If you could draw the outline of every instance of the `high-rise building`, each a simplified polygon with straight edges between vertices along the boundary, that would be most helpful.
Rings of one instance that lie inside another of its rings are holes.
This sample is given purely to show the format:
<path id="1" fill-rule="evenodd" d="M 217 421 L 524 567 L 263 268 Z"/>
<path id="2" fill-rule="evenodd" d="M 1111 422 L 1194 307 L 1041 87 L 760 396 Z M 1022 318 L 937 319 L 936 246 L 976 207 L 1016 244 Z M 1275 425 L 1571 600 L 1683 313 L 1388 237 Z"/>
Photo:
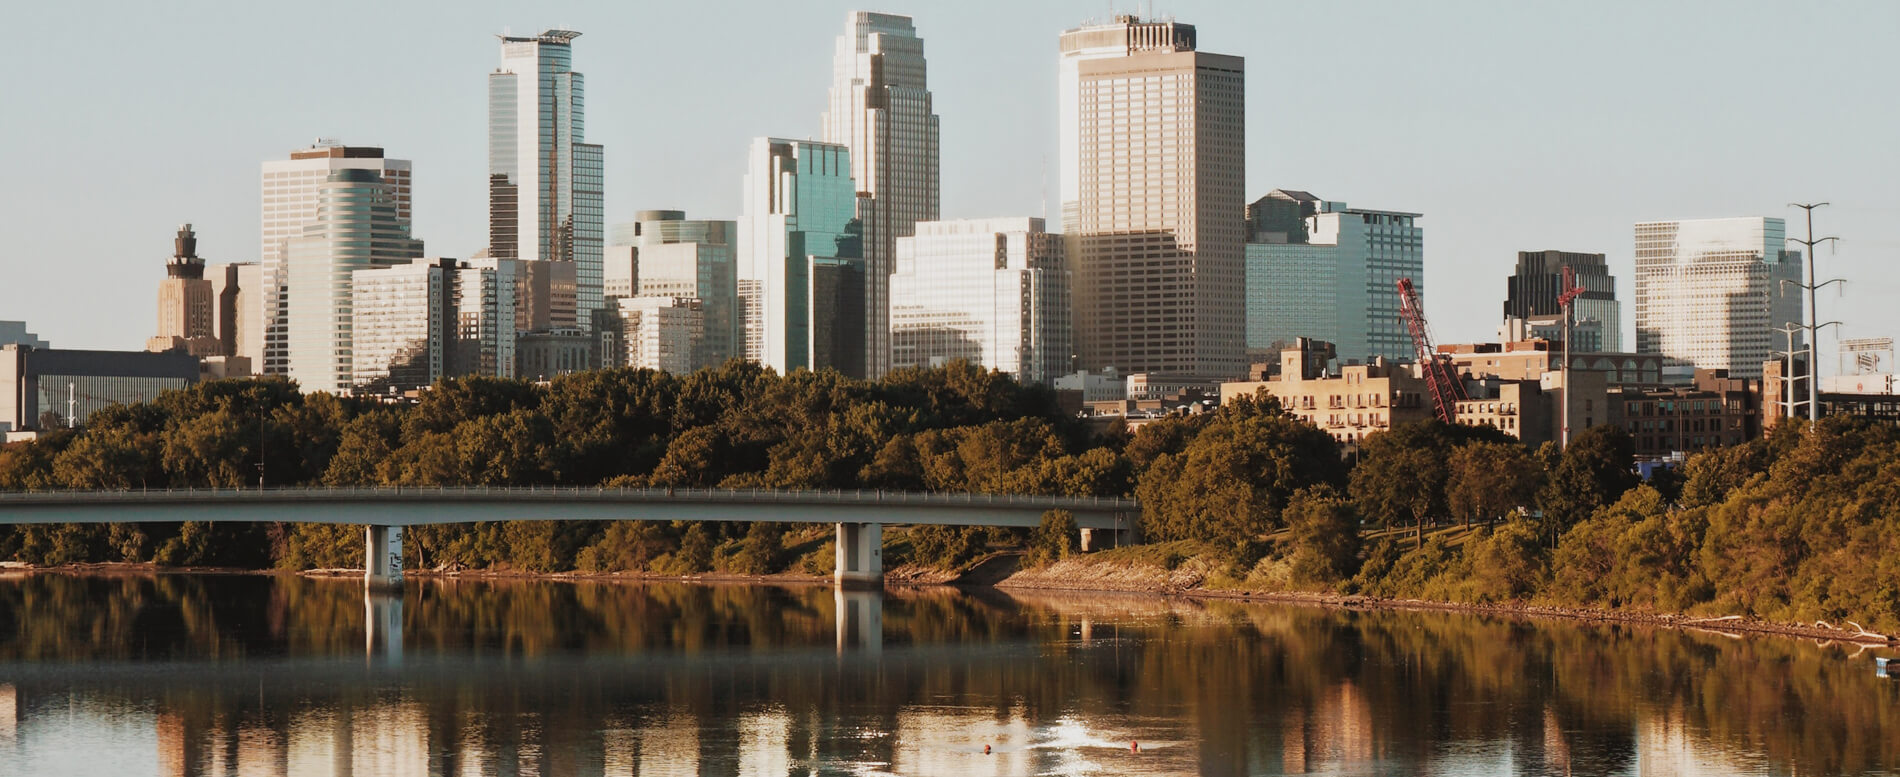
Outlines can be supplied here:
<path id="1" fill-rule="evenodd" d="M 1122 16 L 1107 24 L 1086 25 L 1061 35 L 1061 106 L 1064 224 L 1075 281 L 1076 338 L 1082 367 L 1219 379 L 1236 377 L 1245 371 L 1244 238 L 1244 64 L 1242 58 L 1197 51 L 1194 26 Z"/>
<path id="2" fill-rule="evenodd" d="M 0 345 L 8 345 L 13 344 L 42 349 L 51 348 L 50 343 L 27 330 L 25 322 L 19 321 L 0 321 Z"/>
<path id="3" fill-rule="evenodd" d="M 226 283 L 235 286 L 235 295 L 232 300 L 232 328 L 220 332 L 220 337 L 230 344 L 232 357 L 247 359 L 253 373 L 264 363 L 266 303 L 272 296 L 272 287 L 266 283 L 265 267 L 259 262 L 243 262 L 224 265 L 229 274 Z M 228 285 L 226 290 L 220 290 L 219 296 L 222 301 L 228 292 Z"/>
<path id="4" fill-rule="evenodd" d="M 602 307 L 603 147 L 584 142 L 584 78 L 572 69 L 572 42 L 580 32 L 552 29 L 530 37 L 501 36 L 501 66 L 489 76 L 489 95 L 490 253 L 493 258 L 572 263 L 575 272 L 577 313 L 571 326 L 591 327 L 591 312 Z"/>
<path id="5" fill-rule="evenodd" d="M 874 378 L 890 368 L 891 345 L 888 315 L 895 240 L 914 234 L 916 222 L 937 220 L 940 213 L 939 120 L 933 109 L 922 43 L 910 17 L 858 11 L 848 13 L 844 33 L 837 39 L 828 107 L 823 116 L 824 140 L 849 148 L 852 176 L 866 199 L 861 210 L 865 326 L 865 373 Z"/>
<path id="6" fill-rule="evenodd" d="M 1732 378 L 1760 378 L 1763 364 L 1775 352 L 1791 349 L 1776 331 L 1798 323 L 1803 307 L 1797 289 L 1783 287 L 1782 280 L 1800 281 L 1800 253 L 1785 249 L 1785 224 L 1780 218 L 1744 217 L 1738 218 L 1644 222 L 1635 224 L 1635 306 L 1636 352 L 1667 356 L 1666 375 L 1678 379 L 1690 379 L 1696 369 L 1726 370 Z M 1798 350 L 1805 340 L 1797 335 L 1791 343 Z"/>
<path id="7" fill-rule="evenodd" d="M 356 271 L 405 264 L 422 255 L 422 242 L 411 238 L 399 184 L 370 169 L 339 169 L 332 172 L 316 192 L 316 213 L 301 235 L 284 241 L 286 275 L 285 302 L 287 374 L 305 391 L 347 392 L 354 386 L 352 277 Z"/>
<path id="8" fill-rule="evenodd" d="M 1422 230 L 1415 222 L 1422 214 L 1349 208 L 1346 203 L 1324 201 L 1305 191 L 1275 190 L 1247 207 L 1246 280 L 1247 350 L 1269 356 L 1305 337 L 1331 343 L 1342 363 L 1368 363 L 1379 357 L 1395 360 L 1415 358 L 1413 344 L 1399 314 L 1398 279 L 1411 277 L 1422 298 L 1424 288 Z"/>
<path id="9" fill-rule="evenodd" d="M 260 256 L 262 293 L 257 306 L 263 318 L 256 320 L 254 328 L 263 334 L 261 346 L 252 362 L 258 374 L 282 374 L 288 371 L 287 360 L 286 241 L 304 234 L 305 227 L 318 218 L 319 192 L 335 171 L 349 169 L 373 170 L 389 186 L 394 199 L 395 217 L 407 230 L 411 217 L 411 163 L 407 160 L 385 158 L 382 148 L 344 145 L 336 141 L 319 139 L 312 147 L 291 152 L 289 160 L 268 161 L 262 164 L 262 240 Z"/>
<path id="10" fill-rule="evenodd" d="M 352 272 L 352 322 L 351 357 L 353 392 L 373 395 L 422 389 L 445 375 L 452 345 L 450 326 L 455 300 L 456 262 L 440 258 Z"/>
<path id="11" fill-rule="evenodd" d="M 736 281 L 735 246 L 737 242 L 737 222 L 718 220 L 688 220 L 682 210 L 639 211 L 635 222 L 615 226 L 615 245 L 609 248 L 608 286 L 612 297 L 663 297 L 700 301 L 704 323 L 690 353 L 691 369 L 717 365 L 742 354 L 743 340 Z"/>
<path id="12" fill-rule="evenodd" d="M 1548 251 L 1519 251 L 1515 273 L 1507 280 L 1507 296 L 1503 306 L 1506 323 L 1558 317 L 1560 327 L 1562 310 L 1558 299 L 1563 292 L 1562 273 L 1565 267 L 1571 268 L 1574 283 L 1585 291 L 1573 301 L 1572 348 L 1588 352 L 1618 352 L 1622 351 L 1620 305 L 1615 295 L 1615 280 L 1609 273 L 1604 254 Z"/>
<path id="13" fill-rule="evenodd" d="M 894 367 L 933 366 L 959 359 L 1012 374 L 1024 383 L 1047 383 L 1070 372 L 1073 356 L 1070 273 L 1065 267 L 1062 236 L 1046 232 L 1040 217 L 918 223 L 915 235 L 897 240 L 896 273 L 892 278 L 892 330 Z"/>
<path id="14" fill-rule="evenodd" d="M 858 377 L 863 375 L 863 332 L 836 328 L 841 317 L 864 321 L 863 295 L 850 300 L 837 295 L 853 290 L 862 291 L 862 237 L 857 219 L 859 197 L 851 175 L 850 149 L 837 144 L 758 137 L 751 146 L 744 186 L 744 214 L 739 224 L 738 278 L 757 282 L 743 286 L 753 296 L 744 300 L 748 316 L 758 319 L 759 362 L 784 374 L 799 368 L 832 368 Z M 855 347 L 839 348 L 839 337 L 855 341 Z M 851 274 L 856 264 L 857 282 L 839 276 Z M 845 359 L 843 351 L 855 350 L 857 358 Z M 825 333 L 815 333 L 815 324 L 828 327 Z"/>
<path id="15" fill-rule="evenodd" d="M 705 322 L 703 306 L 699 299 L 666 296 L 617 297 L 615 310 L 600 334 L 603 344 L 602 366 L 645 368 L 680 374 L 699 368 L 696 351 L 703 340 L 702 331 Z"/>
<path id="16" fill-rule="evenodd" d="M 517 363 L 516 352 L 518 296 L 523 285 L 518 277 L 524 270 L 522 261 L 485 258 L 462 263 L 455 271 L 455 303 L 452 311 L 454 331 L 448 369 L 451 375 L 480 375 L 498 377 L 515 377 Z"/>
<path id="17" fill-rule="evenodd" d="M 196 255 L 196 236 L 189 223 L 179 227 L 174 242 L 174 252 L 166 265 L 166 276 L 158 286 L 157 333 L 147 341 L 147 350 L 155 352 L 178 350 L 200 357 L 225 355 L 217 330 L 219 308 L 212 282 L 205 278 L 206 262 Z"/>

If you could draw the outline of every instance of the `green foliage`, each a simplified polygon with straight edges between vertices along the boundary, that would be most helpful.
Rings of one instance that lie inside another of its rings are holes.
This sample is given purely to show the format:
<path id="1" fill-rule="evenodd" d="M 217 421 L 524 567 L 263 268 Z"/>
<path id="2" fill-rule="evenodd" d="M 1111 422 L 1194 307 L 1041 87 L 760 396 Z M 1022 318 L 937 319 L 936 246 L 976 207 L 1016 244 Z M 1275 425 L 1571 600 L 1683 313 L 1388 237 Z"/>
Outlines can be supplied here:
<path id="1" fill-rule="evenodd" d="M 1537 497 L 1543 520 L 1538 528 L 1545 537 L 1552 540 L 1592 514 L 1595 510 L 1616 500 L 1638 482 L 1633 470 L 1634 442 L 1621 427 L 1605 425 L 1588 429 L 1571 440 Z"/>
<path id="2" fill-rule="evenodd" d="M 1038 526 L 1032 534 L 1030 548 L 1024 562 L 1030 566 L 1046 566 L 1080 551 L 1080 531 L 1072 513 L 1066 510 L 1051 510 L 1044 513 Z"/>
<path id="3" fill-rule="evenodd" d="M 1142 503 L 1141 532 L 1152 541 L 1190 539 L 1248 543 L 1282 525 L 1281 514 L 1292 494 L 1300 488 L 1341 481 L 1344 469 L 1331 435 L 1279 411 L 1276 405 L 1260 406 L 1243 401 L 1214 414 L 1177 453 L 1160 453 L 1138 479 L 1137 494 Z M 1142 445 L 1147 428 L 1130 445 Z"/>
<path id="4" fill-rule="evenodd" d="M 1512 442 L 1481 441 L 1468 443 L 1453 450 L 1448 461 L 1446 491 L 1447 505 L 1452 515 L 1460 517 L 1468 524 L 1475 519 L 1489 523 L 1513 514 L 1518 507 L 1530 504 L 1537 489 L 1540 472 L 1536 463 L 1522 445 Z"/>
<path id="5" fill-rule="evenodd" d="M 1360 537 L 1360 518 L 1353 505 L 1328 484 L 1295 491 L 1286 510 L 1290 547 L 1289 562 L 1292 581 L 1297 584 L 1330 586 L 1352 577 L 1359 565 Z"/>

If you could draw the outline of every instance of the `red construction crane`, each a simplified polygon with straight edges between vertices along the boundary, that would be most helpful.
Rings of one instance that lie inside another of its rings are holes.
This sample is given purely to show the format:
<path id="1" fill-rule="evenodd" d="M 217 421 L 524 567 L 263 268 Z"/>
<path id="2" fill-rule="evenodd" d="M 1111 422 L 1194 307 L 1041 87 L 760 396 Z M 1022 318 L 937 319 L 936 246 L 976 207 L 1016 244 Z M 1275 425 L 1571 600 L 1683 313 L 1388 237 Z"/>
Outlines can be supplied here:
<path id="1" fill-rule="evenodd" d="M 1455 423 L 1456 402 L 1466 398 L 1462 383 L 1455 376 L 1448 356 L 1436 353 L 1432 345 L 1429 332 L 1421 305 L 1411 279 L 1403 278 L 1397 281 L 1400 298 L 1400 315 L 1406 326 L 1414 343 L 1418 364 L 1431 396 L 1436 416 L 1447 424 Z"/>
<path id="2" fill-rule="evenodd" d="M 1571 328 L 1574 317 L 1572 310 L 1572 302 L 1585 292 L 1584 288 L 1576 284 L 1573 267 L 1566 265 L 1562 267 L 1561 280 L 1562 285 L 1558 299 L 1563 319 L 1563 348 L 1561 357 L 1563 361 L 1561 370 L 1563 394 L 1561 414 L 1559 448 L 1567 447 L 1570 434 L 1569 412 L 1571 403 L 1569 393 L 1570 345 L 1572 337 Z"/>

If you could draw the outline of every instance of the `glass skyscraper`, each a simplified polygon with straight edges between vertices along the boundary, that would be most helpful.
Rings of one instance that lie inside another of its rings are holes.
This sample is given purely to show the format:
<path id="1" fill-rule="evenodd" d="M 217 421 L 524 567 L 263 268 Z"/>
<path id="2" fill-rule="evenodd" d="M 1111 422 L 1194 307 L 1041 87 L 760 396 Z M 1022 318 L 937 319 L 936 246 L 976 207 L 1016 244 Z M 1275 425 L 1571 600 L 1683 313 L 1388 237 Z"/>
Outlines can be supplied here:
<path id="1" fill-rule="evenodd" d="M 1572 349 L 1588 352 L 1618 352 L 1622 351 L 1620 304 L 1615 295 L 1615 279 L 1610 275 L 1604 254 L 1546 250 L 1519 252 L 1515 273 L 1508 278 L 1504 315 L 1507 325 L 1514 320 L 1544 319 L 1562 314 L 1559 297 L 1563 292 L 1562 271 L 1567 266 L 1573 271 L 1573 282 L 1585 290 L 1573 303 Z"/>
<path id="2" fill-rule="evenodd" d="M 863 281 L 838 277 L 853 270 L 862 275 L 862 227 L 857 218 L 859 198 L 851 173 L 850 149 L 838 144 L 759 137 L 751 145 L 744 185 L 743 215 L 739 225 L 738 277 L 748 297 L 741 300 L 748 319 L 756 315 L 759 325 L 758 362 L 784 373 L 801 368 L 816 369 L 829 367 L 862 377 L 862 358 L 844 360 L 835 340 L 841 336 L 863 341 L 863 333 L 840 332 L 830 327 L 839 318 L 863 320 L 863 298 L 845 299 L 835 292 L 863 289 Z M 815 334 L 814 319 L 824 319 L 827 331 Z M 821 333 L 825 339 L 815 356 L 814 343 Z"/>
<path id="3" fill-rule="evenodd" d="M 915 233 L 916 222 L 937 220 L 940 212 L 939 119 L 933 110 L 922 43 L 910 17 L 859 11 L 848 14 L 844 33 L 837 40 L 828 106 L 823 118 L 824 140 L 849 148 L 852 174 L 858 190 L 866 195 L 858 214 L 862 228 L 866 374 L 879 377 L 890 368 L 891 346 L 888 313 L 895 240 Z"/>
<path id="4" fill-rule="evenodd" d="M 1292 346 L 1300 336 L 1331 342 L 1341 362 L 1367 362 L 1378 357 L 1397 360 L 1414 358 L 1415 352 L 1408 330 L 1400 319 L 1397 280 L 1410 277 L 1422 298 L 1425 285 L 1421 228 L 1416 225 L 1417 213 L 1349 208 L 1346 203 L 1324 201 L 1305 191 L 1275 190 L 1248 206 L 1246 257 L 1247 348 L 1258 357 L 1277 358 L 1277 349 Z"/>
<path id="5" fill-rule="evenodd" d="M 721 220 L 689 220 L 681 210 L 639 211 L 636 222 L 614 225 L 614 245 L 608 249 L 607 286 L 611 297 L 664 297 L 701 302 L 703 320 L 689 357 L 690 369 L 717 365 L 742 354 L 743 339 L 736 281 L 735 246 L 737 242 L 737 222 Z"/>
<path id="6" fill-rule="evenodd" d="M 333 171 L 316 193 L 316 215 L 299 236 L 286 241 L 287 374 L 305 391 L 348 392 L 354 385 L 353 342 L 353 278 L 356 271 L 405 264 L 422 255 L 422 242 L 410 237 L 408 221 L 398 215 L 402 210 L 396 183 L 369 169 L 341 169 Z"/>
<path id="7" fill-rule="evenodd" d="M 1061 235 L 1046 232 L 1041 218 L 921 222 L 914 236 L 897 240 L 897 271 L 892 278 L 892 330 L 894 367 L 933 366 L 957 359 L 1009 373 L 1024 383 L 1046 383 L 1070 372 L 1073 354 L 1070 273 L 1066 270 Z"/>
<path id="8" fill-rule="evenodd" d="M 1635 302 L 1636 352 L 1666 356 L 1665 377 L 1678 380 L 1691 377 L 1694 369 L 1727 369 L 1731 377 L 1760 378 L 1763 363 L 1789 345 L 1776 330 L 1799 322 L 1803 307 L 1799 291 L 1779 281 L 1801 279 L 1800 253 L 1785 248 L 1785 224 L 1780 218 L 1747 217 L 1739 218 L 1644 222 L 1635 224 Z M 1803 339 L 1797 333 L 1792 346 L 1802 348 Z"/>
<path id="9" fill-rule="evenodd" d="M 583 328 L 591 326 L 591 312 L 602 307 L 603 158 L 601 145 L 584 143 L 584 78 L 572 69 L 572 42 L 579 32 L 552 29 L 531 37 L 500 36 L 502 65 L 489 76 L 489 251 L 494 258 L 574 263 L 576 282 L 576 323 Z"/>

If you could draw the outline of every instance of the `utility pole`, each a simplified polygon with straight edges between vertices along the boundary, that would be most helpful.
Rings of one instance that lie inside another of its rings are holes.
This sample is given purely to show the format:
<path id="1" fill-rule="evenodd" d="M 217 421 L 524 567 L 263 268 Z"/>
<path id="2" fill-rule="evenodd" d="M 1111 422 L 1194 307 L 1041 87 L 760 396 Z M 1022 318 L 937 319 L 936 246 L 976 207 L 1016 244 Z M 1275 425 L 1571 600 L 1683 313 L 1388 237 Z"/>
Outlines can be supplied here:
<path id="1" fill-rule="evenodd" d="M 1832 236 L 1815 239 L 1813 227 L 1813 209 L 1830 204 L 1826 202 L 1812 203 L 1791 203 L 1791 207 L 1799 207 L 1805 211 L 1807 227 L 1807 240 L 1786 237 L 1787 241 L 1804 245 L 1806 252 L 1806 282 L 1793 284 L 1806 291 L 1806 306 L 1809 362 L 1807 372 L 1809 395 L 1808 409 L 1810 423 L 1817 422 L 1819 418 L 1818 389 L 1818 331 L 1820 327 L 1816 305 L 1816 290 L 1829 284 L 1846 282 L 1838 278 L 1817 282 L 1815 270 L 1815 247 L 1822 243 L 1837 243 L 1839 238 Z"/>

